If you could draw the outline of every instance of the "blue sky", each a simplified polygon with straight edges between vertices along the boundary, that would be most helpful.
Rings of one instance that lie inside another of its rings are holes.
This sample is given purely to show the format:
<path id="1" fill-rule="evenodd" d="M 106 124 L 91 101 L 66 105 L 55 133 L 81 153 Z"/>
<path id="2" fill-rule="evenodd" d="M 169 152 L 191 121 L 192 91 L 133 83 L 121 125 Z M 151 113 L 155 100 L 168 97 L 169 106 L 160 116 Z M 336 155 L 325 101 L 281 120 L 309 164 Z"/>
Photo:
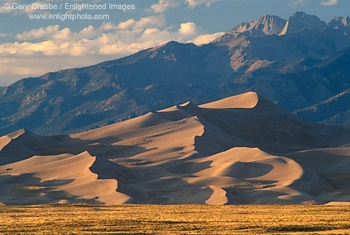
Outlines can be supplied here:
<path id="1" fill-rule="evenodd" d="M 192 42 L 197 44 L 206 43 L 242 22 L 255 20 L 266 14 L 274 14 L 286 19 L 297 11 L 303 11 L 309 14 L 316 15 L 327 22 L 336 16 L 350 16 L 350 0 L 119 0 L 0 0 L 0 85 L 8 85 L 19 79 L 31 76 L 39 76 L 47 72 L 68 68 L 86 66 L 107 60 L 123 57 L 147 48 L 159 45 L 171 40 L 182 42 Z M 30 19 L 30 17 L 48 17 L 49 14 L 53 19 Z M 129 5 L 129 9 L 110 9 L 109 3 L 118 8 L 123 8 Z M 101 9 L 84 9 L 79 11 L 78 7 L 103 8 Z M 101 19 L 86 19 L 87 14 Z M 62 20 L 64 14 L 69 14 L 70 19 Z M 72 17 L 81 17 L 72 21 Z M 44 9 L 49 7 L 58 9 Z"/>

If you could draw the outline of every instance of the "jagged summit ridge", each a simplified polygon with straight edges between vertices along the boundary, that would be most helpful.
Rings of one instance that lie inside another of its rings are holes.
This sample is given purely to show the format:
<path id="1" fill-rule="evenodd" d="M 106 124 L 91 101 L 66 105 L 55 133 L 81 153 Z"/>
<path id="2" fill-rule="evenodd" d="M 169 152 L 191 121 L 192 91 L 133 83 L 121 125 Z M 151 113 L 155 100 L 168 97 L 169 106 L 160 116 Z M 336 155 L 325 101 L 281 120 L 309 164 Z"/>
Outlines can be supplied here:
<path id="1" fill-rule="evenodd" d="M 334 17 L 327 25 L 330 27 L 347 32 L 349 35 L 350 31 L 350 17 Z"/>
<path id="2" fill-rule="evenodd" d="M 228 31 L 222 36 L 214 40 L 213 42 L 218 42 L 222 40 L 237 37 L 259 36 L 270 35 L 283 35 L 298 32 L 305 29 L 316 28 L 321 27 L 327 24 L 316 16 L 307 14 L 303 12 L 296 12 L 287 20 L 274 15 L 266 15 L 262 17 L 255 21 L 245 22 L 239 25 Z"/>
<path id="3" fill-rule="evenodd" d="M 298 32 L 304 29 L 317 28 L 326 25 L 326 23 L 325 22 L 320 20 L 317 16 L 307 14 L 303 12 L 296 12 L 294 15 L 289 18 L 285 25 L 283 29 L 279 34 L 279 35 L 283 35 L 285 34 Z"/>
<path id="4" fill-rule="evenodd" d="M 218 42 L 224 39 L 227 39 L 235 37 L 259 36 L 267 35 L 271 35 L 275 34 L 278 35 L 284 27 L 286 23 L 286 20 L 274 15 L 266 15 L 255 21 L 246 22 L 242 23 L 239 25 L 228 31 L 222 36 L 214 40 L 213 42 Z"/>
<path id="5" fill-rule="evenodd" d="M 246 22 L 239 25 L 228 31 L 227 34 L 228 35 L 235 37 L 248 36 L 257 36 L 266 35 L 279 34 L 279 33 L 283 28 L 286 22 L 285 20 L 277 16 L 273 15 L 266 15 L 255 21 Z"/>

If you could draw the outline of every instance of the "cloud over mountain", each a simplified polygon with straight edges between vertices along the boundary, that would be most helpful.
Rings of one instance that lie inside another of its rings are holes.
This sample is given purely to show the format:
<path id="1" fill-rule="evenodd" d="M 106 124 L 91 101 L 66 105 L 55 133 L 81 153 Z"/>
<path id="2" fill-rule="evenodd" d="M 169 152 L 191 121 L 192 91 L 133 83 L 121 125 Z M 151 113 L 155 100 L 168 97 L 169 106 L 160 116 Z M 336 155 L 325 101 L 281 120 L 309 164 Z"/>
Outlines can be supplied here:
<path id="1" fill-rule="evenodd" d="M 174 39 L 181 42 L 185 42 L 192 41 L 200 43 L 208 43 L 214 37 L 203 33 L 193 22 L 181 23 L 177 28 L 168 26 L 165 19 L 164 15 L 159 15 L 140 18 L 139 20 L 131 19 L 121 22 L 117 26 L 111 22 L 103 22 L 100 27 L 96 28 L 90 25 L 77 32 L 72 31 L 69 27 L 62 28 L 58 25 L 50 25 L 46 27 L 42 27 L 23 32 L 16 35 L 17 42 L 11 43 L 4 43 L 0 44 L 0 51 L 2 56 L 1 60 L 1 70 L 0 75 L 8 78 L 8 84 L 15 77 L 21 77 L 31 75 L 39 75 L 54 70 L 63 69 L 69 67 L 79 67 L 88 64 L 96 63 L 104 60 L 121 57 L 161 44 Z M 22 61 L 21 68 L 13 61 Z M 1 82 L 6 85 L 6 80 L 2 78 Z M 52 64 L 49 62 L 55 60 Z"/>

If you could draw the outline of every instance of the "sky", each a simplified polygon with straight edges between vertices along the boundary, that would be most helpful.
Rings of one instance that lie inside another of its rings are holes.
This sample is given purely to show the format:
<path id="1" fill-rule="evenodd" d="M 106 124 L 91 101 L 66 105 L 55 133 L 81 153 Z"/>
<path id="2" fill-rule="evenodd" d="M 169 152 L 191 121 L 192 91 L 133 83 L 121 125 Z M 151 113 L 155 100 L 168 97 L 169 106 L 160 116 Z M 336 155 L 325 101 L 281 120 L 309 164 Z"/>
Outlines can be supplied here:
<path id="1" fill-rule="evenodd" d="M 6 86 L 22 78 L 39 76 L 49 72 L 57 71 L 63 69 L 87 66 L 108 60 L 117 59 L 137 52 L 141 50 L 160 45 L 169 41 L 176 41 L 184 43 L 194 43 L 198 45 L 209 42 L 240 23 L 255 20 L 267 14 L 272 14 L 287 19 L 297 11 L 302 11 L 309 14 L 316 15 L 327 23 L 336 16 L 350 16 L 350 0 L 0 0 L 0 86 Z"/>

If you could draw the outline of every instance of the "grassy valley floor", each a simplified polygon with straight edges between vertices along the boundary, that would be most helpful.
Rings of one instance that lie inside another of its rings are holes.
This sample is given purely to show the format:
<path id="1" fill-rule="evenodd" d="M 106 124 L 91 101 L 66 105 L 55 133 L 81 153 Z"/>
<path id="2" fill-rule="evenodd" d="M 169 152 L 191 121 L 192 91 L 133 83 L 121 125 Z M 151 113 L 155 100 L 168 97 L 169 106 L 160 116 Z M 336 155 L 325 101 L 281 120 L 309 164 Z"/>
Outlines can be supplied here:
<path id="1" fill-rule="evenodd" d="M 81 204 L 54 204 L 52 205 L 26 206 L 0 206 L 0 233 L 7 234 L 98 234 L 176 234 L 299 234 L 350 234 L 350 206 L 302 206 L 262 205 L 218 206 L 196 205 L 172 205 L 168 206 L 154 205 L 128 205 L 108 206 Z"/>

